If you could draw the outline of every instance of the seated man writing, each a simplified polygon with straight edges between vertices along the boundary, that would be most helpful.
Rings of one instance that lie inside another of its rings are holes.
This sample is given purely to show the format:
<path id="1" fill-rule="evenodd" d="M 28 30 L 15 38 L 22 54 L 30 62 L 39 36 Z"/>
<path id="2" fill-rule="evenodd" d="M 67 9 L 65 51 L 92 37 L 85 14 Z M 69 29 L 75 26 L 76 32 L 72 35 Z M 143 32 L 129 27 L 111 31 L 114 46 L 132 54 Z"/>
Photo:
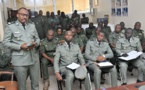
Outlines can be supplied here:
<path id="1" fill-rule="evenodd" d="M 104 33 L 100 32 L 97 36 L 96 39 L 95 39 L 88 41 L 87 46 L 86 44 L 85 58 L 87 59 L 88 67 L 94 74 L 94 78 L 95 88 L 96 90 L 100 88 L 100 84 L 101 74 L 102 71 L 98 65 L 96 65 L 96 62 L 101 62 L 105 61 L 109 58 L 112 58 L 113 57 L 113 53 L 111 49 L 110 48 L 108 43 L 103 41 L 104 37 Z M 114 67 L 110 69 L 106 68 L 106 70 L 108 70 L 111 74 L 111 82 L 112 86 L 117 86 L 117 74 L 115 66 Z"/>
<path id="2" fill-rule="evenodd" d="M 130 28 L 129 28 L 125 30 L 125 37 L 123 38 L 118 39 L 117 43 L 116 44 L 116 50 L 117 54 L 121 55 L 119 56 L 127 57 L 129 52 L 134 51 L 142 52 L 142 48 L 140 43 L 139 38 L 131 36 L 133 35 L 133 30 Z M 136 58 L 136 59 L 128 61 L 122 60 L 120 60 L 119 64 L 120 62 L 119 68 L 120 66 L 120 71 L 122 78 L 123 82 L 122 85 L 126 85 L 127 83 L 127 72 L 128 64 L 130 63 L 136 67 L 138 68 L 139 74 L 137 79 L 137 83 L 138 82 L 144 81 L 139 79 L 142 79 L 142 76 L 145 75 L 145 69 L 143 61 L 139 58 Z"/>

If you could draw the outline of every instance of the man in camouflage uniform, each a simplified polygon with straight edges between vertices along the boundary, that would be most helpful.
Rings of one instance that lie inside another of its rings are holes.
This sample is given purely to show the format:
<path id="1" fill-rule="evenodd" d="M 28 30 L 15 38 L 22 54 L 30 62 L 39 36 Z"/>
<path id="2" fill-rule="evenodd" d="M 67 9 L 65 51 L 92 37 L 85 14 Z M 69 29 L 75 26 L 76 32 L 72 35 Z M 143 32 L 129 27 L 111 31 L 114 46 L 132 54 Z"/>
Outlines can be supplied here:
<path id="1" fill-rule="evenodd" d="M 86 30 L 86 35 L 89 40 L 92 34 L 93 35 L 95 32 L 96 27 L 94 26 L 92 22 L 88 24 L 90 25 L 88 26 L 90 27 L 86 28 L 85 32 Z"/>
<path id="2" fill-rule="evenodd" d="M 104 27 L 102 29 L 102 33 L 103 31 L 108 42 L 109 40 L 109 36 L 111 32 L 111 29 L 108 25 L 108 21 L 105 21 L 104 23 Z"/>
<path id="3" fill-rule="evenodd" d="M 60 41 L 64 40 L 64 36 L 63 31 L 61 27 L 58 27 L 56 31 L 55 38 L 59 41 L 57 42 L 62 42 Z"/>
<path id="4" fill-rule="evenodd" d="M 56 15 L 55 17 L 54 12 L 51 12 L 51 16 L 48 20 L 47 23 L 48 21 L 48 28 L 54 30 L 55 31 L 56 30 L 58 25 L 60 22 L 58 18 L 56 18 Z"/>
<path id="5" fill-rule="evenodd" d="M 66 16 L 64 12 L 61 12 L 60 23 L 62 27 L 63 30 L 66 30 L 67 24 L 69 24 L 69 17 Z"/>
<path id="6" fill-rule="evenodd" d="M 119 24 L 118 23 L 115 27 L 115 32 L 114 30 L 111 34 L 110 32 L 109 39 L 109 43 L 113 51 L 115 51 L 116 46 L 116 42 L 119 41 L 117 40 L 124 37 L 124 33 L 121 32 L 121 25 Z"/>
<path id="7" fill-rule="evenodd" d="M 77 33 L 78 39 L 79 37 L 82 41 L 84 46 L 83 51 L 85 51 L 85 47 L 87 43 L 88 40 L 85 34 L 81 34 L 82 30 L 81 27 L 78 27 L 77 29 Z"/>
<path id="8" fill-rule="evenodd" d="M 84 24 L 88 24 L 89 22 L 89 18 L 87 17 L 86 16 L 83 12 L 82 17 L 84 18 L 81 18 L 81 23 Z"/>
<path id="9" fill-rule="evenodd" d="M 82 52 L 84 48 L 84 45 L 82 39 L 78 37 L 77 33 L 76 28 L 73 27 L 69 30 L 72 31 L 73 35 L 73 37 L 72 41 L 74 44 L 78 44 Z"/>
<path id="10" fill-rule="evenodd" d="M 43 19 L 39 16 L 37 12 L 34 12 L 35 17 L 33 19 L 32 17 L 32 22 L 34 22 L 36 29 L 38 33 L 39 37 L 41 40 L 45 38 L 45 31 L 44 27 L 43 23 L 44 25 Z"/>
<path id="11" fill-rule="evenodd" d="M 140 22 L 136 22 L 134 26 L 133 35 L 134 37 L 138 37 L 140 41 L 141 45 L 142 45 L 145 39 L 143 38 L 145 38 L 144 35 L 144 31 L 140 29 L 141 27 L 141 23 Z"/>
<path id="12" fill-rule="evenodd" d="M 52 30 L 48 30 L 47 34 L 47 38 L 45 38 L 45 39 L 41 41 L 40 51 L 42 55 L 41 64 L 41 66 L 42 70 L 41 68 L 43 75 L 44 85 L 43 90 L 48 90 L 49 84 L 50 86 L 48 71 L 48 66 L 47 68 L 48 64 L 53 64 L 54 60 L 54 55 L 56 48 L 57 44 L 57 40 L 58 39 L 54 38 L 54 31 Z"/>

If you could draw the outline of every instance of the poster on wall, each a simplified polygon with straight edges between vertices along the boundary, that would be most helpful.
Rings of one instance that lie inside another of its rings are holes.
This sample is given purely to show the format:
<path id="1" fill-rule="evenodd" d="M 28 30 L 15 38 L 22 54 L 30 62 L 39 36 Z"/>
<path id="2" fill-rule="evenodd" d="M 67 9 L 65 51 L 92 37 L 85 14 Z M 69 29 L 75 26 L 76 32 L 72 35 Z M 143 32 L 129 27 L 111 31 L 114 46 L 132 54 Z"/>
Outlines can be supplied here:
<path id="1" fill-rule="evenodd" d="M 128 0 L 111 0 L 111 15 L 114 16 L 128 16 Z"/>
<path id="2" fill-rule="evenodd" d="M 128 9 L 129 8 L 125 7 L 123 8 L 122 9 L 122 15 L 124 16 L 128 16 Z"/>

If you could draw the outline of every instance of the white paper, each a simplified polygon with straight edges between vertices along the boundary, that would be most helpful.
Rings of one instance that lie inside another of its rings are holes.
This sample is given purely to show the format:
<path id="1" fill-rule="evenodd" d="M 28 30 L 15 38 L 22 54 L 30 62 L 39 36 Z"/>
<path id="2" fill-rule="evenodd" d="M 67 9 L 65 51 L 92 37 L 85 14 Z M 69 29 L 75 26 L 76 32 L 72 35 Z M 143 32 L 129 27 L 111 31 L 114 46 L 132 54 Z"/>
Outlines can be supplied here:
<path id="1" fill-rule="evenodd" d="M 126 57 L 119 57 L 120 59 L 128 61 L 131 60 L 135 59 L 140 56 L 143 52 L 132 51 L 128 53 L 127 52 L 128 56 Z"/>
<path id="2" fill-rule="evenodd" d="M 102 62 L 98 63 L 98 66 L 102 67 L 109 66 L 113 66 L 113 64 L 109 62 Z"/>
<path id="3" fill-rule="evenodd" d="M 76 63 L 71 63 L 73 64 L 70 64 L 67 66 L 66 67 L 73 70 L 78 68 L 79 66 L 80 68 L 80 65 Z"/>

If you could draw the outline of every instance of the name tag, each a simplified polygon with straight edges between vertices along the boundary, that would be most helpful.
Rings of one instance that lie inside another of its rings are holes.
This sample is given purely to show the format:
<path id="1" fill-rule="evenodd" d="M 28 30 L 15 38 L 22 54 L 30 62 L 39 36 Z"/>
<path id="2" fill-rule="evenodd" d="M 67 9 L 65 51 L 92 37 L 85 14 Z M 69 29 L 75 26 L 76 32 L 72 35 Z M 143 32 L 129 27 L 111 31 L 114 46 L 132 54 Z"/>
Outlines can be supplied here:
<path id="1" fill-rule="evenodd" d="M 16 33 L 21 33 L 19 32 L 13 32 Z"/>

